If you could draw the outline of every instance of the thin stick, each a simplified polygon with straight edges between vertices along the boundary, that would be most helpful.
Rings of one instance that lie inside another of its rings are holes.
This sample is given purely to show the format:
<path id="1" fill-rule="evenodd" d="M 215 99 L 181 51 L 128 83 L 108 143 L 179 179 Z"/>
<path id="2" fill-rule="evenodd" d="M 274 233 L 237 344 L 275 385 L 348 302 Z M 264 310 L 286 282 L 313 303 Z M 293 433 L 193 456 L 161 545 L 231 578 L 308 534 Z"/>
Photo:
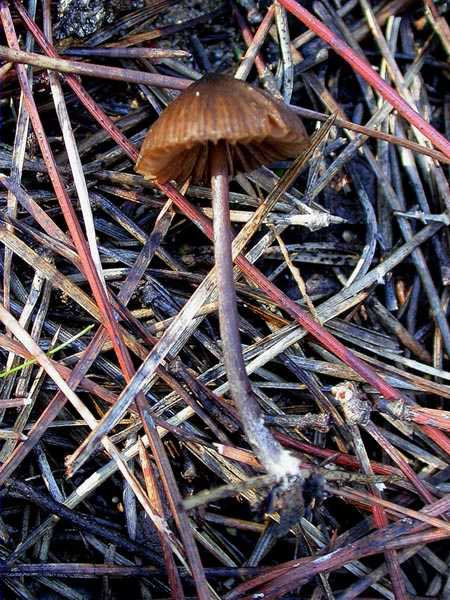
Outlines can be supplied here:
<path id="1" fill-rule="evenodd" d="M 243 36 L 248 47 L 246 52 L 240 64 L 235 73 L 235 77 L 238 79 L 246 80 L 254 63 L 262 80 L 270 76 L 271 87 L 276 90 L 275 82 L 272 82 L 273 77 L 269 70 L 266 66 L 259 52 L 259 50 L 263 43 L 272 24 L 275 9 L 273 4 L 269 7 L 262 21 L 259 26 L 255 36 L 253 36 L 250 29 L 234 3 L 232 3 L 233 13 L 242 31 Z"/>
<path id="2" fill-rule="evenodd" d="M 155 512 L 164 520 L 164 510 L 161 499 L 157 481 L 153 470 L 153 466 L 148 457 L 147 452 L 141 440 L 138 443 L 141 466 L 150 502 L 154 508 Z M 173 600 L 184 600 L 185 597 L 177 568 L 172 553 L 170 541 L 159 529 L 158 534 L 162 548 L 167 573 L 171 589 L 171 595 Z M 172 540 L 173 544 L 176 541 Z"/>
<path id="3" fill-rule="evenodd" d="M 287 14 L 285 8 L 281 6 L 279 2 L 275 2 L 275 18 L 278 36 L 278 40 L 282 62 L 283 92 L 283 98 L 286 103 L 290 102 L 292 96 L 294 83 L 294 69 L 291 43 L 290 39 Z"/>
<path id="4" fill-rule="evenodd" d="M 51 91 L 69 160 L 78 197 L 84 221 L 87 239 L 94 264 L 97 270 L 99 279 L 106 291 L 106 285 L 103 277 L 102 266 L 97 243 L 95 227 L 86 182 L 80 157 L 78 153 L 76 141 L 71 124 L 61 84 L 58 75 L 49 70 L 48 75 L 50 83 Z M 49 0 L 44 0 L 43 7 L 44 31 L 50 41 L 52 41 L 52 29 L 50 4 Z"/>
<path id="5" fill-rule="evenodd" d="M 190 56 L 190 52 L 176 49 L 152 48 L 119 48 L 86 48 L 71 48 L 64 50 L 63 55 L 68 56 L 72 56 L 87 57 L 96 56 L 108 58 L 144 58 L 150 60 L 158 60 L 166 58 L 185 58 Z"/>
<path id="6" fill-rule="evenodd" d="M 423 511 L 416 511 L 403 506 L 396 505 L 395 503 L 367 494 L 367 492 L 361 492 L 348 488 L 337 488 L 327 485 L 327 491 L 335 495 L 351 500 L 355 500 L 370 506 L 373 504 L 381 506 L 391 513 L 402 518 L 407 517 L 415 519 L 439 529 L 442 529 L 450 533 L 450 524 L 446 521 L 442 519 L 438 519 L 429 515 Z"/>
<path id="7" fill-rule="evenodd" d="M 37 54 L 0 46 L 0 58 L 16 63 L 21 63 L 30 65 L 63 73 L 75 74 L 98 78 L 167 88 L 181 90 L 186 89 L 192 82 L 191 80 L 168 76 L 154 74 L 126 69 L 76 61 L 72 61 L 58 58 L 52 58 Z"/>
<path id="8" fill-rule="evenodd" d="M 363 134 L 367 136 L 386 141 L 393 144 L 405 147 L 413 151 L 430 157 L 445 164 L 450 164 L 450 159 L 440 152 L 424 146 L 402 137 L 383 132 L 383 131 L 357 124 L 347 120 L 336 117 L 335 122 L 336 126 Z M 304 118 L 316 119 L 320 121 L 326 121 L 330 116 L 320 112 L 293 105 L 289 105 L 292 110 Z"/>
<path id="9" fill-rule="evenodd" d="M 0 398 L 0 410 L 7 408 L 17 407 L 18 408 L 31 404 L 31 400 L 27 397 L 22 397 L 24 398 L 14 398 L 10 399 L 6 398 Z"/>

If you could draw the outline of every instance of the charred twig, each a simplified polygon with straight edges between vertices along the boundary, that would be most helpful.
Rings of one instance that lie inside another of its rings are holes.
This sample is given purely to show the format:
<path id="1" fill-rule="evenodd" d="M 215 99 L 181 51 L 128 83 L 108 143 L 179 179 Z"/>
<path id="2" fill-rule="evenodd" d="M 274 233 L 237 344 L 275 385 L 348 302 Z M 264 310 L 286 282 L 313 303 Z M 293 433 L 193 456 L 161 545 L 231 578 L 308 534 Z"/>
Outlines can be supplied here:
<path id="1" fill-rule="evenodd" d="M 143 72 L 100 65 L 84 63 L 80 61 L 73 61 L 40 55 L 22 51 L 17 49 L 0 46 L 0 57 L 14 63 L 27 64 L 37 67 L 63 73 L 67 73 L 112 80 L 151 85 L 175 89 L 183 90 L 192 83 L 188 80 L 169 76 L 155 75 Z"/>

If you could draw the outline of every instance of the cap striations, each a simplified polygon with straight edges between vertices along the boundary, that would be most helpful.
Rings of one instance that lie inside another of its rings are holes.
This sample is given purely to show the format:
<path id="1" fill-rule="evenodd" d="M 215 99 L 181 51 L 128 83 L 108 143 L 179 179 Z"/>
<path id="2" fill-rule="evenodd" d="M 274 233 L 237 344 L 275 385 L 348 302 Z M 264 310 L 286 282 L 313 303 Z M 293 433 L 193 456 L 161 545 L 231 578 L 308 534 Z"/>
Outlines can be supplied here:
<path id="1" fill-rule="evenodd" d="M 191 85 L 166 108 L 150 129 L 143 143 L 135 170 L 150 180 L 157 180 L 161 183 L 172 180 L 182 183 L 190 177 L 193 183 L 207 182 L 210 177 L 209 153 L 211 145 L 223 141 L 226 148 L 229 172 L 231 176 L 239 172 L 248 172 L 264 164 L 295 157 L 309 144 L 308 136 L 300 119 L 284 104 L 275 99 L 266 92 L 230 76 L 209 74 Z"/>

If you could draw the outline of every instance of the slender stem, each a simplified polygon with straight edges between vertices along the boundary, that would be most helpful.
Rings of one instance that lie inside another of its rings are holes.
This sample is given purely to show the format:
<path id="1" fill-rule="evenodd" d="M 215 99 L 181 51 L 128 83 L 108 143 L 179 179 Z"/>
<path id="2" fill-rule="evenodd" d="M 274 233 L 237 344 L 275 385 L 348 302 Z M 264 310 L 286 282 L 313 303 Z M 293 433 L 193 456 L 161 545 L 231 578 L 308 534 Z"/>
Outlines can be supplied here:
<path id="1" fill-rule="evenodd" d="M 217 273 L 218 301 L 220 329 L 223 347 L 224 359 L 231 395 L 239 412 L 243 428 L 249 442 L 260 461 L 268 473 L 280 478 L 299 473 L 299 461 L 281 446 L 264 424 L 263 416 L 247 375 L 241 347 L 239 329 L 239 320 L 233 270 L 232 249 L 232 235 L 229 206 L 229 191 L 228 170 L 225 145 L 219 144 L 213 147 L 211 155 L 211 181 L 213 209 L 215 262 Z"/>

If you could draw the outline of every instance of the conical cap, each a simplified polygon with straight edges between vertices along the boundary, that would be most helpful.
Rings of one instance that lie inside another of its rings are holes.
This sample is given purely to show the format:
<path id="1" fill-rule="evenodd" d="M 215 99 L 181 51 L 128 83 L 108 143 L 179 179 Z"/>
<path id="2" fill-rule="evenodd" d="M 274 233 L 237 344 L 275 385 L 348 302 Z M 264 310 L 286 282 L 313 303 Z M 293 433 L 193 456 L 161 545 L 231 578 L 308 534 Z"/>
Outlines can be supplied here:
<path id="1" fill-rule="evenodd" d="M 223 140 L 226 148 L 230 175 L 240 172 L 248 172 L 262 165 L 285 159 L 296 157 L 309 143 L 307 134 L 302 123 L 292 110 L 265 92 L 235 78 L 223 75 L 206 75 L 183 91 L 162 113 L 150 129 L 143 143 L 136 166 L 136 171 L 148 178 L 162 183 L 172 179 L 180 183 L 190 178 L 193 183 L 205 182 L 210 178 L 209 155 L 211 145 Z"/>

